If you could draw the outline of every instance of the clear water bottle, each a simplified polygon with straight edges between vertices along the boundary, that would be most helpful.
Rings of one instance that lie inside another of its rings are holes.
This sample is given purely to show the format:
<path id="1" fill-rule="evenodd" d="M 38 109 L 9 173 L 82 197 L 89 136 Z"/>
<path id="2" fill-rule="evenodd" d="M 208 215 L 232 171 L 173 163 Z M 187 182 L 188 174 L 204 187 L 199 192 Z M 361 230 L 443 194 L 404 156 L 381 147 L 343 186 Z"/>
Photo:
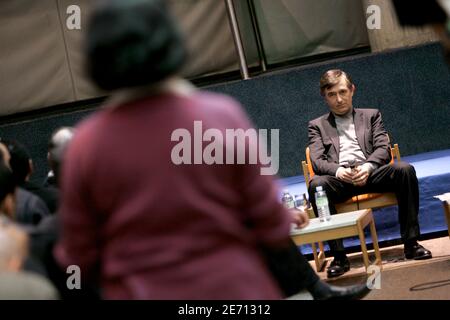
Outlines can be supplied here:
<path id="1" fill-rule="evenodd" d="M 295 195 L 294 198 L 294 203 L 296 208 L 301 208 L 303 204 L 303 201 L 301 196 L 299 195 Z"/>
<path id="2" fill-rule="evenodd" d="M 286 208 L 291 209 L 295 208 L 295 204 L 293 196 L 291 195 L 287 189 L 286 188 L 283 192 L 282 199 L 281 199 L 283 204 Z"/>
<path id="3" fill-rule="evenodd" d="M 330 212 L 329 207 L 327 196 L 325 192 L 322 187 L 323 186 L 318 186 L 316 189 L 315 197 L 316 201 L 316 204 L 320 222 L 326 222 L 331 220 L 331 216 Z"/>

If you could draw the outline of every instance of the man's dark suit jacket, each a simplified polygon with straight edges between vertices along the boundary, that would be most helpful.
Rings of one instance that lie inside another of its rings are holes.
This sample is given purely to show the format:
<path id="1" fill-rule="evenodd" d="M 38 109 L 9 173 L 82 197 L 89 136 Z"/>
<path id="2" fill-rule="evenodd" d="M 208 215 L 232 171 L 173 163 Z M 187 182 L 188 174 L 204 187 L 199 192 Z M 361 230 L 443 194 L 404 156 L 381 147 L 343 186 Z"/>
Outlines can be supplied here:
<path id="1" fill-rule="evenodd" d="M 335 176 L 336 172 L 339 167 L 339 153 L 340 147 L 338 134 L 334 115 L 331 112 L 309 122 L 308 130 L 310 154 L 311 160 L 315 174 L 320 175 L 328 175 Z M 366 158 L 366 162 L 370 162 L 375 163 L 378 167 L 388 163 L 391 159 L 389 145 L 389 140 L 382 121 L 381 113 L 376 109 L 353 109 L 354 122 L 357 139 Z"/>

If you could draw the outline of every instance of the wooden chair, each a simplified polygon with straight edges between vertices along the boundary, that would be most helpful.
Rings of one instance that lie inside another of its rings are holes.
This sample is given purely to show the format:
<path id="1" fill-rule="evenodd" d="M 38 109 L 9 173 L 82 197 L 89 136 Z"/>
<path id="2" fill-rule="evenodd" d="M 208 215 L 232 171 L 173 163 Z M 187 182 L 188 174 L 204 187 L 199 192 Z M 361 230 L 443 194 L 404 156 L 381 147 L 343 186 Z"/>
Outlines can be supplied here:
<path id="1" fill-rule="evenodd" d="M 397 205 L 397 200 L 395 194 L 390 192 L 384 193 L 368 193 L 355 196 L 342 203 L 335 204 L 335 206 L 337 213 L 341 213 L 365 209 L 372 209 L 385 207 L 395 205 Z M 311 162 L 309 146 L 306 149 L 306 161 L 302 161 L 301 163 L 306 185 L 308 189 L 311 178 L 315 175 Z M 317 271 L 321 271 L 325 263 L 325 255 L 322 241 L 318 243 L 320 251 L 317 255 L 317 248 L 315 243 L 311 244 Z M 397 143 L 390 147 L 391 155 L 391 159 L 390 164 L 393 164 L 395 160 L 399 162 L 401 161 L 400 151 Z M 312 208 L 307 211 L 310 218 L 316 218 Z"/>

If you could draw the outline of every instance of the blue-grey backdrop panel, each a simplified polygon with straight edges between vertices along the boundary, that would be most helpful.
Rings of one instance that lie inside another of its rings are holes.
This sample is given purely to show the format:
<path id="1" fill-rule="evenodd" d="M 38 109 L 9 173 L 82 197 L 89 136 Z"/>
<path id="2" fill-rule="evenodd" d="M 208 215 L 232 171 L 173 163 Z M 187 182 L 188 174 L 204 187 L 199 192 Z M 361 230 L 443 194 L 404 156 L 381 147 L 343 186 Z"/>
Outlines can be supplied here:
<path id="1" fill-rule="evenodd" d="M 368 54 L 344 58 L 322 63 L 272 73 L 249 80 L 208 87 L 206 89 L 231 95 L 240 101 L 258 128 L 280 129 L 280 176 L 287 177 L 301 174 L 299 163 L 304 157 L 304 150 L 307 144 L 307 125 L 308 121 L 325 113 L 328 109 L 319 93 L 318 82 L 322 72 L 332 68 L 342 68 L 352 76 L 356 86 L 354 105 L 358 107 L 379 108 L 382 112 L 386 128 L 391 134 L 395 142 L 399 144 L 403 155 L 409 155 L 423 152 L 450 148 L 450 71 L 443 59 L 441 49 L 438 43 L 378 54 Z M 22 142 L 29 148 L 36 166 L 35 180 L 44 179 L 47 170 L 46 157 L 47 141 L 52 131 L 60 125 L 74 125 L 81 119 L 89 115 L 92 111 L 75 111 L 58 114 L 33 116 L 26 120 L 0 125 L 0 137 L 14 138 Z"/>

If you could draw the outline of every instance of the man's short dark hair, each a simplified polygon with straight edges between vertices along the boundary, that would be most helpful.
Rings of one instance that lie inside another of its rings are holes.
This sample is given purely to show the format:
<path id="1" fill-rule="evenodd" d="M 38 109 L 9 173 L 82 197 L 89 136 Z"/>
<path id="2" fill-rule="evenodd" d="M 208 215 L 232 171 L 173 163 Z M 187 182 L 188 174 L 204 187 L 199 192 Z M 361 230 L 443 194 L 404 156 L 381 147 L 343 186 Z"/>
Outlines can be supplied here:
<path id="1" fill-rule="evenodd" d="M 353 83 L 350 76 L 345 72 L 339 69 L 331 69 L 333 70 L 329 70 L 322 75 L 320 81 L 320 92 L 323 97 L 325 94 L 325 90 L 329 89 L 335 85 L 339 83 L 341 77 L 345 77 L 346 80 L 348 85 L 348 87 L 350 90 L 353 84 Z"/>
<path id="2" fill-rule="evenodd" d="M 161 0 L 111 0 L 101 4 L 93 13 L 87 30 L 87 67 L 89 75 L 100 88 L 110 90 L 147 85 L 157 82 L 179 71 L 186 59 L 186 49 L 180 33 L 169 13 L 165 3 Z"/>

